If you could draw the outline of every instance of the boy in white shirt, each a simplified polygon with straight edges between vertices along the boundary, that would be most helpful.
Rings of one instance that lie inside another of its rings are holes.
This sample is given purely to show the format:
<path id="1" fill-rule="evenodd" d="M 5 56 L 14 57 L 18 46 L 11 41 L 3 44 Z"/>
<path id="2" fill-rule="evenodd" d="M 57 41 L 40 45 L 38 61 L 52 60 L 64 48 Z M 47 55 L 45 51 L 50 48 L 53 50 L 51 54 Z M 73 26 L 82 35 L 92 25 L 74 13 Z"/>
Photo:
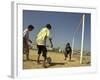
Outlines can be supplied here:
<path id="1" fill-rule="evenodd" d="M 24 30 L 23 35 L 23 53 L 27 55 L 26 56 L 27 60 L 29 60 L 29 46 L 28 42 L 32 43 L 32 42 L 29 38 L 29 32 L 33 30 L 34 28 L 34 26 L 32 25 L 30 25 Z"/>
<path id="2" fill-rule="evenodd" d="M 41 63 L 40 62 L 39 58 L 40 60 L 41 51 L 43 53 L 42 56 L 44 57 L 43 66 L 44 67 L 46 68 L 46 66 L 45 62 L 47 58 L 47 52 L 46 43 L 47 37 L 49 39 L 51 46 L 52 47 L 53 47 L 52 40 L 50 36 L 51 25 L 49 24 L 47 24 L 46 27 L 42 28 L 38 34 L 37 33 L 36 39 L 38 51 L 37 63 Z"/>

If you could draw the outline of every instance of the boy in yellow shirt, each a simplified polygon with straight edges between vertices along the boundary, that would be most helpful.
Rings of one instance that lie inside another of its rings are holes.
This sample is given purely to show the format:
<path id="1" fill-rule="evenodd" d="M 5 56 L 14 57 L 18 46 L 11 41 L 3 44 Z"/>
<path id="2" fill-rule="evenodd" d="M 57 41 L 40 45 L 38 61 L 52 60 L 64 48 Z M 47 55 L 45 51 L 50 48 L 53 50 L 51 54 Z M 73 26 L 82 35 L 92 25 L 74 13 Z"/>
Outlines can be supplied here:
<path id="1" fill-rule="evenodd" d="M 44 57 L 43 66 L 44 67 L 46 68 L 46 62 L 45 64 L 47 57 L 47 52 L 46 43 L 47 37 L 49 39 L 51 46 L 52 47 L 53 47 L 52 40 L 50 36 L 51 25 L 49 24 L 47 24 L 46 27 L 42 28 L 38 34 L 37 33 L 36 39 L 38 51 L 37 63 L 40 63 L 40 59 L 39 61 L 41 53 L 43 53 L 42 56 Z"/>

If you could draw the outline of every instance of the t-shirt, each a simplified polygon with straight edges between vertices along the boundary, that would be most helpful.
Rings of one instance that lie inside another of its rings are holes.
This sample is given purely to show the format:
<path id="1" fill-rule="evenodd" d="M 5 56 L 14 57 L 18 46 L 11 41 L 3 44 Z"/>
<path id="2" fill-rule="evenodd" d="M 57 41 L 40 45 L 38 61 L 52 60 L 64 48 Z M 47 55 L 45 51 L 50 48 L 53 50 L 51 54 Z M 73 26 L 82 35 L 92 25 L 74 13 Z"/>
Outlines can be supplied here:
<path id="1" fill-rule="evenodd" d="M 71 51 L 71 47 L 67 45 L 65 49 L 65 51 Z"/>
<path id="2" fill-rule="evenodd" d="M 50 38 L 50 30 L 49 29 L 45 27 L 44 29 L 43 27 L 37 35 L 36 38 L 37 45 L 45 45 L 46 43 L 46 39 L 49 38 Z"/>
<path id="3" fill-rule="evenodd" d="M 25 29 L 23 33 L 23 37 L 28 43 L 29 37 L 29 33 L 28 29 Z"/>

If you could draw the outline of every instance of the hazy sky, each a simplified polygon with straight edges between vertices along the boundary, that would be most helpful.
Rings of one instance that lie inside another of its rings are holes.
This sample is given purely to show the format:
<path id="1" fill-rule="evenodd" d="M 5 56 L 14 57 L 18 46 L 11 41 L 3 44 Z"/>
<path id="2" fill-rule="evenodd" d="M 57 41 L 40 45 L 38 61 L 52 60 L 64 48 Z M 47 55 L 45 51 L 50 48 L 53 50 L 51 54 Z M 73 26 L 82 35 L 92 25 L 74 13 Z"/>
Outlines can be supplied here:
<path id="1" fill-rule="evenodd" d="M 72 43 L 72 38 L 75 30 L 78 25 L 83 14 L 81 13 L 76 13 L 60 12 L 54 12 L 40 11 L 36 11 L 24 10 L 23 13 L 23 31 L 26 27 L 27 29 L 27 26 L 31 24 L 34 25 L 35 29 L 30 33 L 30 39 L 35 42 L 35 38 L 37 33 L 38 33 L 40 29 L 44 27 L 47 23 L 48 25 L 48 23 L 52 25 L 52 36 L 54 47 L 57 47 L 64 48 L 66 43 L 69 42 L 70 42 L 71 45 Z M 91 39 L 91 27 L 90 23 L 91 25 L 90 21 L 91 16 L 90 14 L 86 14 L 85 19 L 85 28 L 84 43 L 84 50 L 86 51 L 90 51 L 91 43 L 90 45 Z M 74 49 L 80 49 L 81 43 L 81 39 L 82 25 L 81 25 L 79 30 L 77 32 L 75 36 L 75 44 Z"/>

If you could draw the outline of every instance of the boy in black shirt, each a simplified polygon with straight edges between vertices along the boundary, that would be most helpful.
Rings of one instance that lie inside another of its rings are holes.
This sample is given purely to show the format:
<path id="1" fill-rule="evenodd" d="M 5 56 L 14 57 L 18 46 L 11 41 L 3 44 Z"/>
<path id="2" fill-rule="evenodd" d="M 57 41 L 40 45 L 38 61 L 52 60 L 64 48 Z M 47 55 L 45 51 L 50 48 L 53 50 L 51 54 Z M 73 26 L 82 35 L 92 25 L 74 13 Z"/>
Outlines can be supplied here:
<path id="1" fill-rule="evenodd" d="M 65 61 L 69 54 L 69 60 L 71 60 L 72 49 L 71 48 L 70 43 L 67 43 L 65 47 L 65 54 L 64 52 L 65 59 Z"/>

